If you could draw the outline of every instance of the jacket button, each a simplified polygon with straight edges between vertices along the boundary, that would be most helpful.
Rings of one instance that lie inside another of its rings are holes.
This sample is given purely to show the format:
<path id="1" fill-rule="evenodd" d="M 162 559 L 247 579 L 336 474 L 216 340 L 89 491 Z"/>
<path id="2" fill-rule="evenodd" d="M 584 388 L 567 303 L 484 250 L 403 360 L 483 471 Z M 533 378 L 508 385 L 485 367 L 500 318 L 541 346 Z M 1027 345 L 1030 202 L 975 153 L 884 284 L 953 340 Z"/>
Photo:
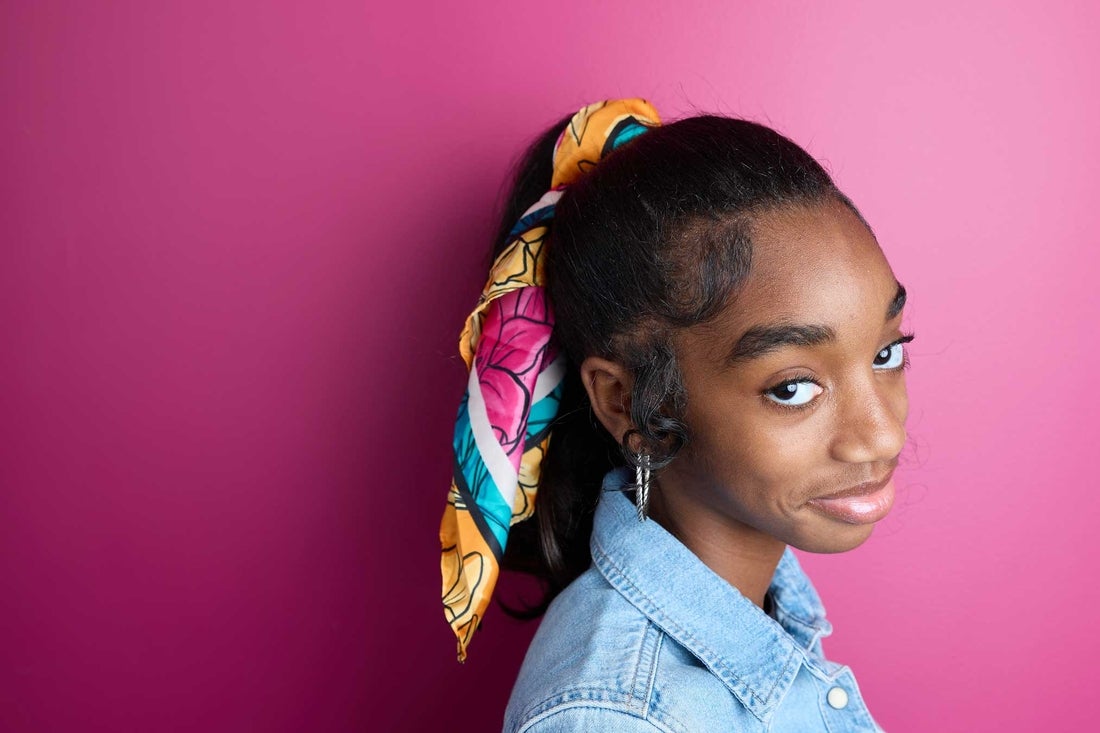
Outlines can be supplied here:
<path id="1" fill-rule="evenodd" d="M 842 687 L 832 687 L 827 694 L 827 701 L 830 706 L 835 709 L 843 709 L 848 703 L 848 694 Z"/>

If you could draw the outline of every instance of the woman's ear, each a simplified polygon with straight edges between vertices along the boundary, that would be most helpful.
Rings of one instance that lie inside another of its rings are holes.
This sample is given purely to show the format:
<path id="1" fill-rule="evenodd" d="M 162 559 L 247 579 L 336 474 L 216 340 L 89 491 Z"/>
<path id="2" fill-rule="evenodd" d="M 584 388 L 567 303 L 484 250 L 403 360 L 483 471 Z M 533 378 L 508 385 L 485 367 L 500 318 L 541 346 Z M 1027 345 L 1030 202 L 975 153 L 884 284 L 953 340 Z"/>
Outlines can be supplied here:
<path id="1" fill-rule="evenodd" d="M 630 414 L 633 379 L 628 370 L 616 362 L 599 357 L 592 356 L 585 359 L 580 366 L 580 376 L 587 392 L 595 415 L 619 445 L 624 436 L 633 425 Z"/>

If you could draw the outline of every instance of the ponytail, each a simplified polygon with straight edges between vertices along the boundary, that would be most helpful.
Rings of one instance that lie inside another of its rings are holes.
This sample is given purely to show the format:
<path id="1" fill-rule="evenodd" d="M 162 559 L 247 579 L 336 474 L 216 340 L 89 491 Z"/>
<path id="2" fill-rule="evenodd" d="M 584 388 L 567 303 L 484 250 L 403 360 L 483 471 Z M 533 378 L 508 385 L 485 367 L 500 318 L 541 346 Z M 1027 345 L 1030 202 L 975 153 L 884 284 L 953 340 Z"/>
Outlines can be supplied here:
<path id="1" fill-rule="evenodd" d="M 534 516 L 512 527 L 502 561 L 502 568 L 531 575 L 543 581 L 546 593 L 538 602 L 526 608 L 515 608 L 500 604 L 508 614 L 518 618 L 532 618 L 542 614 L 551 600 L 590 564 L 589 541 L 592 528 L 592 516 L 603 477 L 613 466 L 624 464 L 619 446 L 595 418 L 585 389 L 579 377 L 578 365 L 568 363 L 566 369 L 559 412 L 551 427 L 551 438 L 543 460 Z M 573 116 L 568 114 L 537 138 L 525 152 L 515 169 L 509 194 L 503 203 L 499 225 L 488 256 L 491 263 L 511 241 L 509 235 L 517 220 L 550 187 L 554 146 Z M 551 223 L 547 247 L 553 247 L 554 227 Z"/>
<path id="2" fill-rule="evenodd" d="M 576 512 L 575 501 L 541 497 L 548 452 L 562 453 L 577 440 L 551 436 L 560 422 L 569 358 L 558 343 L 547 283 L 548 262 L 558 202 L 610 152 L 660 123 L 656 111 L 642 98 L 591 103 L 542 135 L 517 169 L 513 191 L 504 204 L 501 225 L 493 245 L 489 279 L 459 338 L 459 348 L 471 374 L 456 420 L 452 482 L 440 530 L 444 610 L 457 637 L 461 661 L 491 597 L 506 552 L 510 567 L 521 567 L 549 581 L 552 594 L 571 579 L 582 555 L 587 558 L 587 532 L 582 539 L 576 529 L 591 526 L 591 518 Z M 537 553 L 512 548 L 511 527 L 528 524 L 536 503 L 547 508 L 545 520 L 539 511 Z M 569 399 L 573 415 L 585 412 L 584 390 L 574 383 Z M 558 466 L 589 463 L 587 456 L 564 454 L 552 462 Z M 570 481 L 576 469 L 569 465 Z"/>

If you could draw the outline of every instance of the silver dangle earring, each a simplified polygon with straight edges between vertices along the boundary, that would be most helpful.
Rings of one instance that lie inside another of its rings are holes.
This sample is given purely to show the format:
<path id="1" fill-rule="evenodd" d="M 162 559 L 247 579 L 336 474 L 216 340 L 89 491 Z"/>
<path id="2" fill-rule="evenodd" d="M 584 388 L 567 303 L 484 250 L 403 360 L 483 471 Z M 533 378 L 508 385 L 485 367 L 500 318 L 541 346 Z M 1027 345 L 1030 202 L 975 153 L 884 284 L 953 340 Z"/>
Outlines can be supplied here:
<path id="1" fill-rule="evenodd" d="M 636 455 L 637 462 L 635 468 L 636 504 L 638 519 L 641 522 L 646 520 L 647 516 L 650 482 L 650 470 L 649 466 L 650 462 L 648 453 L 642 452 Z"/>

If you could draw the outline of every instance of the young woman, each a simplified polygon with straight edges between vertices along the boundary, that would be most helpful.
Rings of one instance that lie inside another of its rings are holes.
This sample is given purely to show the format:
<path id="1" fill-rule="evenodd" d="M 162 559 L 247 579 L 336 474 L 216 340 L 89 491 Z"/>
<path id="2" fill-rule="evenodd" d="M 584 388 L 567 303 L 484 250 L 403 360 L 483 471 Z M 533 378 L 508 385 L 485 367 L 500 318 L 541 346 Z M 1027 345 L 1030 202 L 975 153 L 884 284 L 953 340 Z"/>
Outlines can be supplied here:
<path id="1" fill-rule="evenodd" d="M 494 253 L 492 274 L 459 344 L 471 373 L 456 429 L 454 478 L 441 531 L 445 608 L 459 639 L 460 660 L 487 604 L 501 561 L 547 579 L 551 600 L 513 690 L 504 721 L 506 731 L 877 731 L 849 668 L 824 659 L 820 639 L 832 632 L 818 596 L 789 548 L 830 553 L 855 549 L 892 507 L 894 470 L 906 438 L 905 344 L 913 337 L 900 331 L 905 295 L 863 217 L 814 158 L 768 127 L 742 120 L 700 115 L 662 126 L 650 104 L 636 99 L 592 104 L 551 129 L 532 147 L 520 170 Z"/>

